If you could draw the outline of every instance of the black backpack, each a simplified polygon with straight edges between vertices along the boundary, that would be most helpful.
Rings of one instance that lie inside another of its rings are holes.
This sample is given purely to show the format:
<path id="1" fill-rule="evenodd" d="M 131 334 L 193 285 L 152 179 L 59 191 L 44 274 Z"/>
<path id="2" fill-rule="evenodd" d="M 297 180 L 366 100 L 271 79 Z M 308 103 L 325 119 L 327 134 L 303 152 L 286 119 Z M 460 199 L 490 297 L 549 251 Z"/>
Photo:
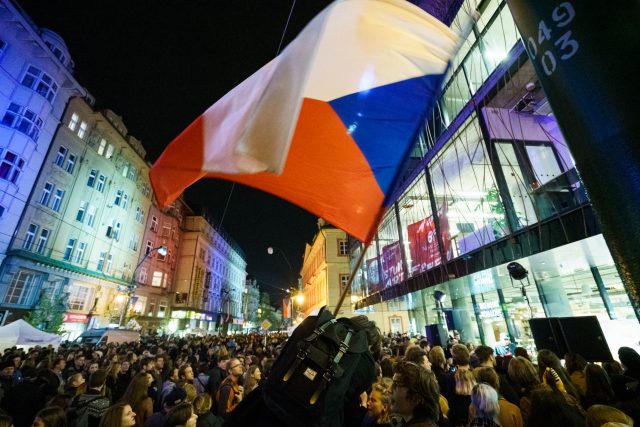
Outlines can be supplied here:
<path id="1" fill-rule="evenodd" d="M 346 318 L 335 319 L 330 312 L 323 308 L 317 316 L 311 316 L 304 320 L 291 336 L 274 364 L 262 389 L 262 397 L 270 411 L 289 427 L 332 426 L 343 426 L 344 406 L 357 401 L 359 395 L 369 387 L 375 378 L 375 362 L 370 352 L 366 332 Z"/>

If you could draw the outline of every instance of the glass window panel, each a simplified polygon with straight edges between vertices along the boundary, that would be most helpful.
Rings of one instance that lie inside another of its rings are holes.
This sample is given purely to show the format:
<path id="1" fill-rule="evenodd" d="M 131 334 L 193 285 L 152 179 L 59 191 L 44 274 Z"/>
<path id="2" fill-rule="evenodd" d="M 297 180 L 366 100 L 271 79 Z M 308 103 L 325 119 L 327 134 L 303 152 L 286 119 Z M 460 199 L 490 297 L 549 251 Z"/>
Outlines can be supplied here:
<path id="1" fill-rule="evenodd" d="M 402 249 L 400 244 L 395 212 L 392 206 L 387 212 L 384 217 L 378 233 L 378 237 L 382 271 L 382 286 L 386 288 L 404 281 L 404 274 L 402 262 Z"/>
<path id="2" fill-rule="evenodd" d="M 446 245 L 450 239 L 450 247 L 446 251 L 448 259 L 463 254 L 487 244 L 505 235 L 507 231 L 504 208 L 497 192 L 497 188 L 477 119 L 473 114 L 454 136 L 450 144 L 429 166 L 437 205 L 442 217 L 447 219 L 441 226 L 441 232 Z"/>
<path id="3" fill-rule="evenodd" d="M 507 56 L 508 53 L 520 38 L 520 37 L 508 7 L 505 5 L 490 26 L 482 36 L 482 42 L 484 46 L 484 50 L 486 62 L 490 67 L 489 72 L 493 71 Z M 486 12 L 482 16 L 486 16 Z"/>

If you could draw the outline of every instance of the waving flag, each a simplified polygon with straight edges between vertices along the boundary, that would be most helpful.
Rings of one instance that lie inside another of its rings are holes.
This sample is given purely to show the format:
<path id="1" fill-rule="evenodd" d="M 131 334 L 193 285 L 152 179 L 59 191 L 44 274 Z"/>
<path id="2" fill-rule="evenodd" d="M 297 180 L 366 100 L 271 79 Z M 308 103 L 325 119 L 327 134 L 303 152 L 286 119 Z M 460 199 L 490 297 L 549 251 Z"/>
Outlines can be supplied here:
<path id="1" fill-rule="evenodd" d="M 281 197 L 321 217 L 362 241 L 370 242 L 385 207 L 385 202 L 404 159 L 412 147 L 418 130 L 438 93 L 448 62 L 457 46 L 457 38 L 451 30 L 419 8 L 403 0 L 338 0 L 319 14 L 281 54 L 223 97 L 200 116 L 170 144 L 151 169 L 150 177 L 159 204 L 164 207 L 179 196 L 188 186 L 204 177 L 223 178 L 254 187 Z"/>

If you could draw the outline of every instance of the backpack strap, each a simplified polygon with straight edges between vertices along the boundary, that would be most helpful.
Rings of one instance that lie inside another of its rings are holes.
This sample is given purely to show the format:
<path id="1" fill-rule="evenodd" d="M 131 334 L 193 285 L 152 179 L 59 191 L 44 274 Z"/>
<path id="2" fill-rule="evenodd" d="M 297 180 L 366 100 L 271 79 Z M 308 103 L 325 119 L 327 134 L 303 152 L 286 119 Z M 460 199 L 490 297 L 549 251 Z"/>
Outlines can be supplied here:
<path id="1" fill-rule="evenodd" d="M 314 405 L 318 399 L 320 395 L 324 390 L 329 382 L 333 379 L 336 374 L 340 361 L 349 348 L 349 343 L 354 333 L 353 329 L 349 329 L 344 339 L 340 344 L 339 349 L 334 358 L 332 363 L 324 372 L 322 381 L 310 399 L 310 404 Z"/>
<path id="2" fill-rule="evenodd" d="M 310 335 L 302 341 L 300 345 L 300 349 L 296 358 L 288 370 L 283 377 L 283 381 L 286 382 L 289 380 L 300 364 L 308 355 L 308 350 L 311 345 L 319 336 L 323 335 L 329 326 L 333 325 L 337 322 L 336 319 L 331 319 L 324 323 L 315 329 L 314 330 L 311 335 Z"/>

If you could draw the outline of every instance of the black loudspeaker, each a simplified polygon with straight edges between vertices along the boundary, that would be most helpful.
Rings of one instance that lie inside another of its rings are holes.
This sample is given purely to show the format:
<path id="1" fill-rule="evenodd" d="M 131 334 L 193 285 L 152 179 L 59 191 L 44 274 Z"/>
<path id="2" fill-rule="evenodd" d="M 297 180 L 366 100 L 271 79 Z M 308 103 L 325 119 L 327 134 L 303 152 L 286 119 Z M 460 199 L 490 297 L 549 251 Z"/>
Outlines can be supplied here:
<path id="1" fill-rule="evenodd" d="M 613 358 L 599 323 L 596 316 L 582 316 L 578 317 L 569 317 L 538 319 L 530 319 L 529 322 L 537 349 L 547 349 L 553 351 L 560 359 L 568 352 L 574 352 L 579 354 L 589 361 L 612 361 Z"/>
<path id="2" fill-rule="evenodd" d="M 448 339 L 448 335 L 446 330 L 443 325 L 439 324 L 434 324 L 425 326 L 427 339 L 432 346 L 441 346 L 445 349 L 447 344 Z"/>

